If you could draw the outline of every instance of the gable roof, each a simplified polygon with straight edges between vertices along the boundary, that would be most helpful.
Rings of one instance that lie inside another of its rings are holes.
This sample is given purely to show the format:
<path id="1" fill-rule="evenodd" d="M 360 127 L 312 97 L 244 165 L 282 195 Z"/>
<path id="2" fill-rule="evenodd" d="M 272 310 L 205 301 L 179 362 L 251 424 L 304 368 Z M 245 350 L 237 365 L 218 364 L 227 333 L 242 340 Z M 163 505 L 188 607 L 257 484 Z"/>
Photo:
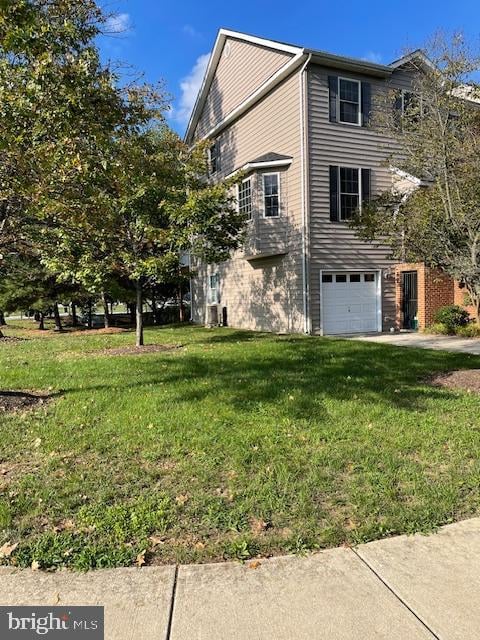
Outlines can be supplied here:
<path id="1" fill-rule="evenodd" d="M 296 45 L 222 28 L 218 32 L 215 42 L 194 107 L 191 114 L 185 135 L 185 140 L 191 143 L 196 128 L 201 115 L 227 38 L 233 38 L 256 45 L 290 54 L 289 60 L 271 77 L 240 105 L 233 110 L 215 129 L 219 128 L 220 124 L 225 125 L 235 117 L 261 97 L 303 63 L 307 60 L 330 67 L 354 71 L 380 77 L 389 77 L 395 69 L 417 58 L 421 59 L 423 63 L 431 65 L 422 50 L 417 50 L 387 65 L 380 64 Z M 211 131 L 206 137 L 210 136 Z"/>
<path id="2" fill-rule="evenodd" d="M 274 152 L 269 152 L 250 161 L 250 163 L 267 163 L 283 161 L 292 160 L 292 156 L 288 156 L 283 154 L 281 154 Z"/>

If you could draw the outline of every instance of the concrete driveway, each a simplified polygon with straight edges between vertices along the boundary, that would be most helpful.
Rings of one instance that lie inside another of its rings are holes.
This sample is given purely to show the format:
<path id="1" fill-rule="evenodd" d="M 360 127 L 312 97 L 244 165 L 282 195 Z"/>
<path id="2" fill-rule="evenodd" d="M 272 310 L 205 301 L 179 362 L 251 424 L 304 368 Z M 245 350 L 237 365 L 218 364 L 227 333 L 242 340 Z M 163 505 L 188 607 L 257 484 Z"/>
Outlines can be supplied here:
<path id="1" fill-rule="evenodd" d="M 430 335 L 422 333 L 415 333 L 389 333 L 348 336 L 349 339 L 406 347 L 439 350 L 454 352 L 461 352 L 476 355 L 480 355 L 480 339 L 469 339 L 451 336 L 434 335 Z"/>
<path id="2" fill-rule="evenodd" d="M 105 640 L 269 640 L 479 640 L 480 621 L 480 517 L 447 526 L 434 535 L 401 536 L 348 548 L 331 549 L 305 557 L 283 557 L 239 563 L 114 569 L 77 574 L 66 571 L 51 573 L 0 567 L 0 605 L 81 605 L 96 604 L 105 606 Z"/>

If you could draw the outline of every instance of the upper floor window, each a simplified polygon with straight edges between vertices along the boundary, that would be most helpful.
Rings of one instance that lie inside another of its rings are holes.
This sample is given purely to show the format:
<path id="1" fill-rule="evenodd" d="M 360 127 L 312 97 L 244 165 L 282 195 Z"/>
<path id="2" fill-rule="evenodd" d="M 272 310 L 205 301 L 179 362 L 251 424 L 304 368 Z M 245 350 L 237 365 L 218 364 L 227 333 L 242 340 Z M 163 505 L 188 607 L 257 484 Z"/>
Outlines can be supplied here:
<path id="1" fill-rule="evenodd" d="M 340 122 L 354 124 L 360 124 L 360 82 L 355 80 L 350 80 L 342 78 L 339 78 L 338 96 L 339 104 L 339 118 Z"/>
<path id="2" fill-rule="evenodd" d="M 361 211 L 362 203 L 368 202 L 370 198 L 371 169 L 330 166 L 330 219 L 333 221 L 345 221 L 353 218 L 358 211 Z"/>
<path id="3" fill-rule="evenodd" d="M 330 121 L 359 126 L 367 126 L 369 120 L 371 109 L 371 85 L 367 82 L 362 82 L 356 79 L 333 76 L 328 76 L 329 96 L 329 117 Z"/>
<path id="4" fill-rule="evenodd" d="M 425 112 L 425 108 L 422 97 L 419 94 L 412 91 L 404 90 L 400 90 L 396 93 L 395 104 L 396 116 L 398 125 L 401 129 L 405 125 L 411 124 L 416 125 Z"/>
<path id="5" fill-rule="evenodd" d="M 217 173 L 220 169 L 220 145 L 218 139 L 215 143 L 210 146 L 209 151 L 209 171 L 211 175 Z"/>
<path id="6" fill-rule="evenodd" d="M 241 182 L 238 186 L 238 208 L 239 212 L 245 214 L 248 220 L 252 220 L 252 191 L 251 178 L 247 178 Z"/>
<path id="7" fill-rule="evenodd" d="M 278 173 L 263 174 L 264 209 L 264 217 L 278 217 L 280 212 L 280 182 Z"/>
<path id="8" fill-rule="evenodd" d="M 359 170 L 354 168 L 340 167 L 340 220 L 346 220 L 351 219 L 359 208 L 360 200 L 360 189 Z"/>

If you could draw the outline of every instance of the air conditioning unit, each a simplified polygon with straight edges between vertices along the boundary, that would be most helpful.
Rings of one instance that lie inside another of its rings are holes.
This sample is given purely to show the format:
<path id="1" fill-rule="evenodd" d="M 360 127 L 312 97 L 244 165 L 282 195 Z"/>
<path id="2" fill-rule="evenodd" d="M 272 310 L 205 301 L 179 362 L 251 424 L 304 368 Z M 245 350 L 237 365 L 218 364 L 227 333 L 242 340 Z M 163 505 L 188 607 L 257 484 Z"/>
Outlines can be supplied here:
<path id="1" fill-rule="evenodd" d="M 206 323 L 207 327 L 215 327 L 219 326 L 219 318 L 218 305 L 212 304 L 207 306 L 207 314 Z"/>

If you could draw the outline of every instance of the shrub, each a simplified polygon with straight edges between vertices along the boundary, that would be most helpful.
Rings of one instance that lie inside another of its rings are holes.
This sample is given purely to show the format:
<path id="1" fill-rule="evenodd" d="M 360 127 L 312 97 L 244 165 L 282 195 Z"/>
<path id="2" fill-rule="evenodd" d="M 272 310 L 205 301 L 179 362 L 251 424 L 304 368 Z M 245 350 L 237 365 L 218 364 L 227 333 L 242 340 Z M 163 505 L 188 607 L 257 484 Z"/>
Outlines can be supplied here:
<path id="1" fill-rule="evenodd" d="M 450 332 L 446 325 L 442 323 L 435 323 L 431 325 L 426 329 L 427 334 L 428 333 L 444 335 L 449 335 Z"/>
<path id="2" fill-rule="evenodd" d="M 480 337 L 480 324 L 475 322 L 471 322 L 464 326 L 458 327 L 456 333 L 458 336 L 470 338 Z"/>
<path id="3" fill-rule="evenodd" d="M 470 319 L 468 312 L 458 305 L 448 305 L 441 308 L 435 313 L 435 323 L 444 324 L 449 334 L 455 334 L 458 328 L 466 325 L 469 323 Z"/>

